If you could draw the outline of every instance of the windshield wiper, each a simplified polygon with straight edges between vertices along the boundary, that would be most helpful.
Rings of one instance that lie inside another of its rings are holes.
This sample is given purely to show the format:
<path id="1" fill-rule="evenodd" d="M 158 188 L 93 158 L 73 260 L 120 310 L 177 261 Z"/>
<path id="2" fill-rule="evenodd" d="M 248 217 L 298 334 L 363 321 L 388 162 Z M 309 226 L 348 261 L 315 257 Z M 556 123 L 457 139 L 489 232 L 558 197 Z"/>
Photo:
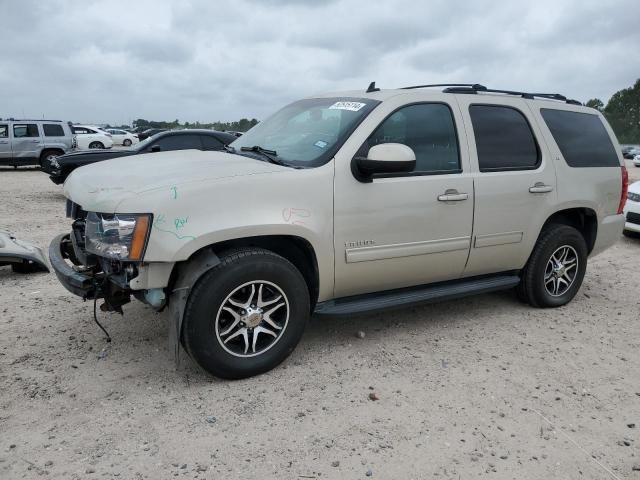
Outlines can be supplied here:
<path id="1" fill-rule="evenodd" d="M 276 158 L 278 153 L 274 150 L 269 150 L 257 145 L 250 147 L 242 146 L 240 151 L 249 151 L 261 154 L 263 157 L 267 158 L 269 162 L 279 165 L 286 166 L 291 166 L 286 163 Z"/>

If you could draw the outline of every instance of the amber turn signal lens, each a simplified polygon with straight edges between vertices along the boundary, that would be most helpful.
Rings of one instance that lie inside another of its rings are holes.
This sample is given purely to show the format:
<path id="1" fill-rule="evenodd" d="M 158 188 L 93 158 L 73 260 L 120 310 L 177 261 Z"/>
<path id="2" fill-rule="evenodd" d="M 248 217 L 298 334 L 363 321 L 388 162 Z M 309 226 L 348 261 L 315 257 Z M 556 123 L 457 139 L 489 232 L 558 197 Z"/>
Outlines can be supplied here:
<path id="1" fill-rule="evenodd" d="M 129 256 L 129 260 L 134 261 L 141 261 L 150 224 L 150 217 L 147 215 L 140 215 L 136 221 L 136 225 L 134 229 L 132 241 Z"/>

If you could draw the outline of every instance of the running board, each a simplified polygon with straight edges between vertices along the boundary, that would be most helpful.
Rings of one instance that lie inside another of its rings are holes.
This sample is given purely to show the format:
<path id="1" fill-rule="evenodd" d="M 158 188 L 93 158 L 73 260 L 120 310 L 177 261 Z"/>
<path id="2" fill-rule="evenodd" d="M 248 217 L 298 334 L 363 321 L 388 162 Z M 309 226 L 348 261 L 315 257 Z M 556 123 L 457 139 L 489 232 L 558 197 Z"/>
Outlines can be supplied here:
<path id="1" fill-rule="evenodd" d="M 339 316 L 354 315 L 408 307 L 438 301 L 448 300 L 471 295 L 512 288 L 520 283 L 520 277 L 515 273 L 478 277 L 407 288 L 341 298 L 318 303 L 313 314 L 321 316 Z"/>

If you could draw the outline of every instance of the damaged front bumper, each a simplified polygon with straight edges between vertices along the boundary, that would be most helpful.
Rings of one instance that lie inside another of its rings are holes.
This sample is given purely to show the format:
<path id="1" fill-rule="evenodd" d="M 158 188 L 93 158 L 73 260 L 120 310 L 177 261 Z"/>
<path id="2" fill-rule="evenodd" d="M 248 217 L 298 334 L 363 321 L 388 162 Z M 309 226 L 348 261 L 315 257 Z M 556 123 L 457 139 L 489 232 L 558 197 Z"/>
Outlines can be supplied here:
<path id="1" fill-rule="evenodd" d="M 160 311 L 167 304 L 162 281 L 157 286 L 149 277 L 152 273 L 156 280 L 169 277 L 172 264 L 151 264 L 139 265 L 114 261 L 88 254 L 84 251 L 80 232 L 75 229 L 71 234 L 61 234 L 54 238 L 49 247 L 49 261 L 60 283 L 70 292 L 85 299 L 104 299 L 105 305 L 102 310 L 122 312 L 121 306 L 129 302 L 132 296 Z"/>
<path id="2" fill-rule="evenodd" d="M 76 259 L 69 234 L 61 234 L 54 238 L 49 247 L 49 260 L 56 275 L 61 284 L 69 291 L 74 294 L 86 298 L 97 298 L 96 280 L 94 276 L 83 272 L 84 268 L 75 264 L 75 268 L 69 265 L 65 259 Z"/>
<path id="3" fill-rule="evenodd" d="M 85 299 L 94 299 L 103 298 L 105 302 L 104 310 L 122 312 L 121 306 L 130 301 L 130 295 L 136 293 L 131 291 L 127 273 L 122 269 L 118 270 L 97 257 L 86 255 L 72 238 L 74 233 L 69 234 L 61 234 L 54 238 L 49 247 L 49 259 L 52 267 L 59 281 L 68 291 Z"/>

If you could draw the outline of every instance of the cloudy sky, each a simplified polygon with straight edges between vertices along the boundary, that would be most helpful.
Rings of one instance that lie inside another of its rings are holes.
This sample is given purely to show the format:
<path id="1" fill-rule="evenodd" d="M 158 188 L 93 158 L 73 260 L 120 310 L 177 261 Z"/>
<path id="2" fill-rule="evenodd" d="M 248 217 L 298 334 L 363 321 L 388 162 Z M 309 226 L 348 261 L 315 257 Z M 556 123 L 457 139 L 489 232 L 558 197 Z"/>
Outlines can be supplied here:
<path id="1" fill-rule="evenodd" d="M 384 88 L 423 83 L 476 82 L 497 88 L 559 92 L 583 101 L 597 96 L 605 101 L 613 92 L 631 85 L 640 75 L 640 4 L 639 0 L 540 0 L 534 1 L 372 0 L 184 0 L 178 1 L 0 0 L 0 41 L 4 48 L 0 58 L 0 117 L 53 117 L 81 122 L 127 123 L 136 118 L 189 121 L 235 120 L 244 117 L 260 119 L 289 101 L 318 92 L 365 88 L 372 79 Z"/>

